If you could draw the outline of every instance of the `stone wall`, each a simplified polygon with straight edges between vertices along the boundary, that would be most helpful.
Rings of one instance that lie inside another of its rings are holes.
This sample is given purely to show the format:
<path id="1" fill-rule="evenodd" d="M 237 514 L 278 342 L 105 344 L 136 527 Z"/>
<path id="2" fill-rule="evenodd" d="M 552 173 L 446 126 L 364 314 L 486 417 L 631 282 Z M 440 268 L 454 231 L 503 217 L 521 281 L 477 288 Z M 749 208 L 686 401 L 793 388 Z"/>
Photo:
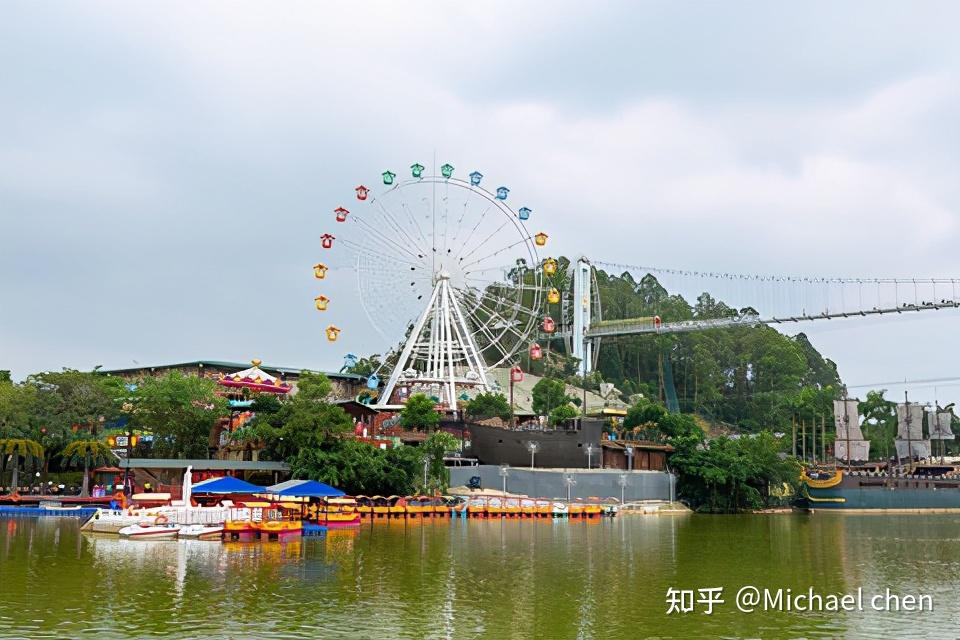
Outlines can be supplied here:
<path id="1" fill-rule="evenodd" d="M 507 491 L 537 497 L 567 499 L 567 486 L 563 478 L 569 473 L 576 482 L 571 489 L 571 498 L 613 497 L 619 500 L 621 496 L 620 478 L 623 474 L 627 482 L 623 490 L 624 501 L 651 500 L 670 500 L 675 494 L 675 476 L 666 472 L 641 470 L 628 472 L 614 469 L 533 469 L 508 466 Z M 503 489 L 503 479 L 500 475 L 500 467 L 496 465 L 480 465 L 471 467 L 451 467 L 451 486 L 467 485 L 473 476 L 480 476 L 482 488 L 499 490 Z"/>

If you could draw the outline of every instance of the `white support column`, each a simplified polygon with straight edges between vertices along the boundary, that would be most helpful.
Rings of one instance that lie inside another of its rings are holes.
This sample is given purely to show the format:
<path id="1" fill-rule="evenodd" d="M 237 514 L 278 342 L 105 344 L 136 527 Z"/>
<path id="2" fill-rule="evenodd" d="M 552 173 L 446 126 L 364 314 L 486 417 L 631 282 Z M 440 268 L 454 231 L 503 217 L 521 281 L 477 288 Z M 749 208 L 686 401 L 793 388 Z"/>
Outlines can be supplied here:
<path id="1" fill-rule="evenodd" d="M 439 282 L 434 288 L 429 303 L 415 325 L 403 349 L 395 367 L 384 389 L 384 391 L 378 399 L 377 405 L 388 405 L 392 395 L 400 376 L 403 372 L 410 360 L 410 356 L 413 349 L 417 342 L 429 315 L 433 312 L 440 288 Z"/>
<path id="2" fill-rule="evenodd" d="M 581 375 L 588 373 L 592 370 L 592 344 L 585 342 L 585 336 L 590 327 L 592 292 L 592 280 L 591 265 L 585 257 L 580 257 L 577 261 L 574 271 L 574 285 L 572 310 L 573 316 L 573 327 L 571 341 L 571 350 L 574 357 L 579 358 L 581 362 L 579 370 Z"/>

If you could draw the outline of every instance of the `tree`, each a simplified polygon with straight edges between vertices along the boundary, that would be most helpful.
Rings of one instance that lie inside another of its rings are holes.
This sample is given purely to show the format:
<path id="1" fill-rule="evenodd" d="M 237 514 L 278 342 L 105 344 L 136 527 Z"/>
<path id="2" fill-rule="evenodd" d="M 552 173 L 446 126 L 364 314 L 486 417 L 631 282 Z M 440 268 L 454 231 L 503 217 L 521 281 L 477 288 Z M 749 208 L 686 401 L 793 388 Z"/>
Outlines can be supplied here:
<path id="1" fill-rule="evenodd" d="M 60 455 L 68 466 L 76 466 L 83 462 L 83 475 L 81 497 L 89 497 L 89 474 L 91 465 L 103 465 L 114 459 L 114 455 L 106 443 L 99 440 L 75 440 L 66 446 Z"/>
<path id="2" fill-rule="evenodd" d="M 894 441 L 898 426 L 895 402 L 887 400 L 884 396 L 887 390 L 878 390 L 868 391 L 866 398 L 859 406 L 860 412 L 863 418 L 863 433 L 865 438 L 871 442 L 871 450 L 873 454 L 885 459 L 891 455 L 894 447 Z"/>
<path id="3" fill-rule="evenodd" d="M 468 417 L 475 419 L 482 419 L 498 417 L 505 421 L 510 419 L 512 413 L 511 408 L 505 397 L 501 394 L 493 392 L 480 393 L 469 401 L 465 407 L 465 412 Z"/>
<path id="4" fill-rule="evenodd" d="M 141 382 L 135 393 L 133 421 L 138 427 L 153 433 L 152 450 L 154 456 L 173 458 L 208 458 L 209 436 L 212 428 L 220 418 L 227 414 L 226 400 L 215 394 L 216 383 L 208 379 L 184 375 L 175 371 L 163 377 L 148 378 Z"/>
<path id="5" fill-rule="evenodd" d="M 432 430 L 439 422 L 440 416 L 436 410 L 434 401 L 423 394 L 412 394 L 407 400 L 400 414 L 400 424 L 407 429 L 415 429 Z"/>
<path id="6" fill-rule="evenodd" d="M 427 471 L 426 483 L 422 487 L 423 493 L 442 493 L 448 488 L 450 479 L 449 470 L 446 466 L 444 460 L 446 453 L 459 450 L 460 441 L 450 434 L 443 431 L 435 431 L 419 446 Z"/>
<path id="7" fill-rule="evenodd" d="M 11 485 L 15 492 L 19 486 L 19 471 L 21 459 L 29 463 L 37 464 L 37 462 L 43 459 L 44 454 L 44 450 L 41 444 L 33 440 L 21 438 L 5 438 L 0 440 L 0 453 L 5 461 L 8 457 L 12 462 L 13 466 L 11 480 Z"/>
<path id="8" fill-rule="evenodd" d="M 556 408 L 570 403 L 573 399 L 566 394 L 566 385 L 562 381 L 549 378 L 543 378 L 536 383 L 532 390 L 532 410 L 539 415 L 549 415 L 552 410 Z"/>
<path id="9" fill-rule="evenodd" d="M 575 418 L 579 415 L 579 411 L 568 403 L 568 404 L 561 405 L 551 410 L 549 416 L 549 423 L 554 426 L 563 424 Z"/>

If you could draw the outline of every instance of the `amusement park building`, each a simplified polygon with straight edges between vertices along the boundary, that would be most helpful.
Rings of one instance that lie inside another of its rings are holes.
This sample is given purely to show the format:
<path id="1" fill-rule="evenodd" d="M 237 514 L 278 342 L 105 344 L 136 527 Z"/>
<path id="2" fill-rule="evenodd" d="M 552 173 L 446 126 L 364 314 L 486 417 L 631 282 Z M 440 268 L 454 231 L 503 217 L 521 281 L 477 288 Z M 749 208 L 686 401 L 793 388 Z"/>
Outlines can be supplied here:
<path id="1" fill-rule="evenodd" d="M 102 370 L 103 374 L 120 377 L 131 382 L 153 376 L 162 376 L 174 371 L 190 376 L 202 377 L 217 380 L 222 375 L 229 375 L 250 366 L 249 363 L 204 360 L 179 363 L 119 369 Z M 312 371 L 314 373 L 324 373 L 332 382 L 332 398 L 339 400 L 354 399 L 360 391 L 365 388 L 365 377 L 356 374 Z M 295 391 L 297 381 L 303 369 L 265 365 L 260 364 L 260 369 L 291 385 Z"/>

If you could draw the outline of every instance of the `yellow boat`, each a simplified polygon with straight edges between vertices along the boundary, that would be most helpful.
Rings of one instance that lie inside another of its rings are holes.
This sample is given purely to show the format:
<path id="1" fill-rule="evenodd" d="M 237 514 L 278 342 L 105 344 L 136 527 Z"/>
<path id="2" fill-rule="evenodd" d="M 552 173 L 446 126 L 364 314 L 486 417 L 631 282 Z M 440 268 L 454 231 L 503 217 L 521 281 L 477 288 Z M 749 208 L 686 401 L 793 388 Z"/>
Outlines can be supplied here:
<path id="1" fill-rule="evenodd" d="M 502 517 L 507 513 L 502 499 L 498 497 L 490 497 L 487 502 L 487 517 Z"/>
<path id="2" fill-rule="evenodd" d="M 536 516 L 537 509 L 535 500 L 526 498 L 520 500 L 520 510 L 523 517 L 527 518 L 531 518 Z"/>
<path id="3" fill-rule="evenodd" d="M 329 498 L 325 499 L 322 511 L 320 512 L 321 518 L 318 524 L 324 524 L 329 527 L 340 527 L 359 526 L 361 518 L 356 502 L 353 498 L 344 497 L 340 498 Z"/>
<path id="4" fill-rule="evenodd" d="M 479 518 L 483 518 L 487 517 L 487 501 L 481 497 L 470 498 L 467 504 L 467 510 L 469 517 Z"/>
<path id="5" fill-rule="evenodd" d="M 550 500 L 542 499 L 536 499 L 536 514 L 538 517 L 553 518 L 553 505 Z"/>
<path id="6" fill-rule="evenodd" d="M 299 520 L 265 520 L 253 523 L 254 528 L 263 538 L 264 534 L 268 537 L 275 536 L 279 539 L 285 539 L 292 536 L 300 536 L 302 533 L 302 522 Z"/>
<path id="7" fill-rule="evenodd" d="M 371 498 L 362 495 L 355 498 L 357 505 L 357 511 L 362 519 L 371 519 L 373 516 L 373 502 Z"/>
<path id="8" fill-rule="evenodd" d="M 520 517 L 522 510 L 520 500 L 516 498 L 507 498 L 504 502 L 504 512 L 507 517 Z"/>
<path id="9" fill-rule="evenodd" d="M 413 497 L 409 497 L 405 499 L 406 504 L 405 511 L 407 517 L 414 518 L 432 517 L 433 513 L 433 506 L 431 500 L 428 496 L 417 496 Z"/>
<path id="10" fill-rule="evenodd" d="M 389 516 L 389 510 L 390 506 L 387 498 L 378 495 L 371 498 L 372 508 L 372 514 L 374 518 L 381 519 Z"/>
<path id="11" fill-rule="evenodd" d="M 406 499 L 394 495 L 387 498 L 390 505 L 388 511 L 389 516 L 392 518 L 404 518 L 406 515 Z"/>
<path id="12" fill-rule="evenodd" d="M 585 506 L 583 503 L 575 502 L 571 502 L 568 506 L 568 517 L 573 518 L 579 518 L 585 515 Z"/>

